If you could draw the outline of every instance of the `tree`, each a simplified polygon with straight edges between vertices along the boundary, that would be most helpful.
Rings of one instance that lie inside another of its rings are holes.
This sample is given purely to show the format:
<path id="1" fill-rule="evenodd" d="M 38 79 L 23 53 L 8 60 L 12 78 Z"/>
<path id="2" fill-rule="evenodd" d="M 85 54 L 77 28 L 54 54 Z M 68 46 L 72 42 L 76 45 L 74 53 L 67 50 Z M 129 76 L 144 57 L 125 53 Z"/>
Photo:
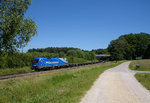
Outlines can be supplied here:
<path id="1" fill-rule="evenodd" d="M 149 35 L 145 33 L 141 33 L 137 35 L 136 33 L 135 37 L 137 38 L 136 48 L 135 46 L 136 52 L 135 53 L 137 57 L 144 57 L 144 54 L 146 50 L 147 49 L 150 42 L 150 35 Z"/>
<path id="2" fill-rule="evenodd" d="M 67 52 L 67 56 L 70 56 L 77 57 L 77 54 L 75 50 L 70 50 Z"/>
<path id="3" fill-rule="evenodd" d="M 110 53 L 113 60 L 128 59 L 136 59 L 134 58 L 139 57 L 148 58 L 150 53 L 149 52 L 150 36 L 150 35 L 146 33 L 142 33 L 134 34 L 130 33 L 130 34 L 123 35 L 121 36 L 116 40 L 111 41 L 111 42 L 108 47 Z"/>
<path id="4" fill-rule="evenodd" d="M 107 47 L 106 49 L 99 49 L 91 50 L 97 54 L 109 54 Z"/>
<path id="5" fill-rule="evenodd" d="M 90 58 L 91 61 L 95 59 L 96 58 L 96 54 L 93 52 L 89 52 Z"/>
<path id="6" fill-rule="evenodd" d="M 80 58 L 84 58 L 85 54 L 82 50 L 78 49 L 79 50 L 76 50 L 77 57 Z"/>
<path id="7" fill-rule="evenodd" d="M 149 46 L 148 46 L 146 51 L 145 52 L 144 58 L 149 59 L 150 59 L 150 43 Z"/>
<path id="8" fill-rule="evenodd" d="M 60 52 L 59 55 L 60 58 L 65 57 L 65 53 L 64 52 Z"/>
<path id="9" fill-rule="evenodd" d="M 124 59 L 125 49 L 126 44 L 126 40 L 123 38 L 122 38 L 115 40 L 111 41 L 108 47 L 108 51 L 110 52 L 112 60 L 120 60 Z"/>
<path id="10" fill-rule="evenodd" d="M 31 0 L 1 0 L 0 3 L 1 7 L 0 14 L 0 51 L 11 52 L 17 51 L 20 48 L 24 47 L 31 39 L 31 38 L 37 34 L 37 28 L 36 24 L 33 20 L 29 18 L 25 18 L 24 13 L 25 15 L 26 10 L 27 10 L 29 5 L 31 4 Z"/>

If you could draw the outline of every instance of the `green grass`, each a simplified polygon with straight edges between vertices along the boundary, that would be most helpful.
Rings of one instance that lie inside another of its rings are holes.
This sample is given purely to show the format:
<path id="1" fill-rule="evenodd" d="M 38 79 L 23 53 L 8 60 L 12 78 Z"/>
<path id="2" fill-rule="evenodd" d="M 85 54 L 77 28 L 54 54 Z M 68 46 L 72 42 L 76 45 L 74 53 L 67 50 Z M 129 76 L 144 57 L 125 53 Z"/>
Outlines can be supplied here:
<path id="1" fill-rule="evenodd" d="M 133 70 L 146 71 L 150 71 L 150 59 L 146 59 L 144 60 L 136 60 L 131 62 L 129 66 L 130 69 Z"/>
<path id="2" fill-rule="evenodd" d="M 52 71 L 47 73 L 17 78 L 9 80 L 6 80 L 0 81 L 0 103 L 78 103 L 82 97 L 86 92 L 91 87 L 93 83 L 104 70 L 114 67 L 122 63 L 122 62 L 115 63 L 111 62 L 107 63 L 105 63 L 98 66 L 94 66 L 92 67 L 79 69 L 67 70 Z"/>
<path id="3" fill-rule="evenodd" d="M 149 90 L 150 90 L 150 74 L 148 73 L 139 73 L 135 74 L 136 79 L 145 87 Z"/>
<path id="4" fill-rule="evenodd" d="M 10 68 L 0 69 L 0 76 L 4 75 L 15 74 L 29 72 L 33 72 L 33 69 L 32 71 L 30 67 L 23 67 L 21 68 Z"/>

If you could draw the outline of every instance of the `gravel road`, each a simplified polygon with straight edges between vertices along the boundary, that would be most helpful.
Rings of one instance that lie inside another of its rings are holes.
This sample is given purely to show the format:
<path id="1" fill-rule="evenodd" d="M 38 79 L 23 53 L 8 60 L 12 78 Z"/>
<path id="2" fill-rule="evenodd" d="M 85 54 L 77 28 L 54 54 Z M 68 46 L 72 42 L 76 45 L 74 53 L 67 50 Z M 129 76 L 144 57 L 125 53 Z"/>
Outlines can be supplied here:
<path id="1" fill-rule="evenodd" d="M 80 103 L 150 103 L 150 92 L 145 88 L 135 79 L 134 74 L 138 72 L 139 74 L 139 71 L 135 71 L 129 70 L 128 66 L 130 63 L 131 62 L 126 62 L 118 66 L 107 70 L 103 73 L 100 76 L 94 83 L 94 84 L 91 88 L 81 100 Z"/>

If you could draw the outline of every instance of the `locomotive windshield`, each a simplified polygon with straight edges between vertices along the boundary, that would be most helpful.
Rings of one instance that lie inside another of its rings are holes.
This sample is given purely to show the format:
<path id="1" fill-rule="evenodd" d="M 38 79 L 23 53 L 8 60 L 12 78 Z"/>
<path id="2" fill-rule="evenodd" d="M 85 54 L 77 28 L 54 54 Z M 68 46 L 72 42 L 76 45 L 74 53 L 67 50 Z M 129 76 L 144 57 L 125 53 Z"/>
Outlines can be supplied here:
<path id="1" fill-rule="evenodd" d="M 38 63 L 39 59 L 34 59 L 33 61 L 33 65 L 34 64 Z"/>

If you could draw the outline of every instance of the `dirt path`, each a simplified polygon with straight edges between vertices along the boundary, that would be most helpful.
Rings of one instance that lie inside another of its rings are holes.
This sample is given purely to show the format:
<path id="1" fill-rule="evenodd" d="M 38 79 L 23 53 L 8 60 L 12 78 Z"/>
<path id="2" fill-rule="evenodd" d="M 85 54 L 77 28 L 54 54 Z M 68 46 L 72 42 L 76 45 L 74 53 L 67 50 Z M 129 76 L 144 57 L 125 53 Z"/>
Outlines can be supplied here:
<path id="1" fill-rule="evenodd" d="M 126 62 L 114 68 L 112 68 L 106 71 L 97 79 L 92 87 L 87 93 L 84 97 L 85 98 L 82 98 L 80 103 L 150 103 L 150 92 L 143 87 L 135 78 L 134 75 L 136 72 L 137 71 L 132 71 L 128 69 L 128 64 L 129 66 L 130 62 Z"/>

